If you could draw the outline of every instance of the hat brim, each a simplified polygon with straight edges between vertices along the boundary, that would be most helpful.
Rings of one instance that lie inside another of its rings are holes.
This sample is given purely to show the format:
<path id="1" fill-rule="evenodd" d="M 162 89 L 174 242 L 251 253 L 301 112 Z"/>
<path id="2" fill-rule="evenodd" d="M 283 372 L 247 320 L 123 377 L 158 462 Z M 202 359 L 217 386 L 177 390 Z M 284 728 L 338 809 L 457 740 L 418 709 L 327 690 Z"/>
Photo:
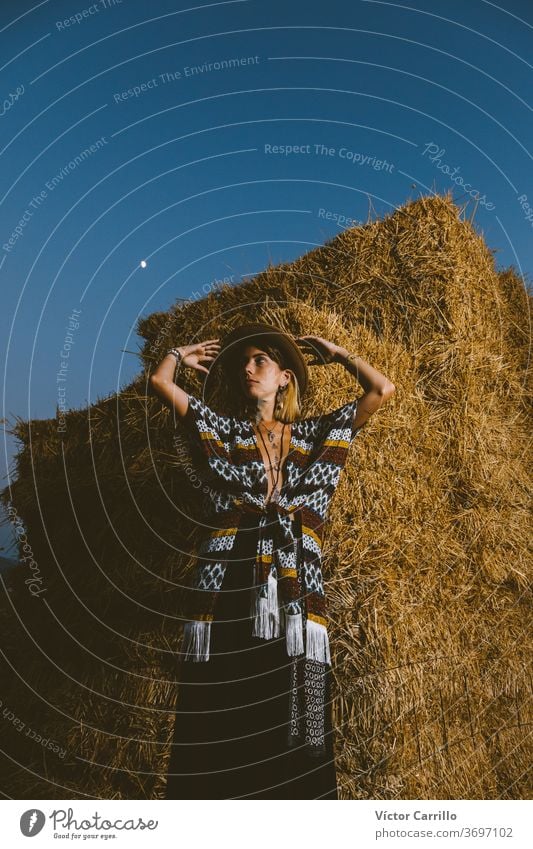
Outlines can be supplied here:
<path id="1" fill-rule="evenodd" d="M 302 353 L 291 336 L 274 326 L 261 323 L 249 323 L 240 326 L 231 331 L 224 339 L 220 353 L 211 366 L 205 380 L 204 390 L 209 393 L 214 387 L 214 376 L 213 369 L 218 365 L 227 375 L 234 366 L 234 357 L 244 344 L 250 344 L 257 343 L 258 348 L 262 344 L 274 346 L 280 350 L 285 367 L 293 371 L 298 382 L 300 397 L 304 396 L 308 387 L 308 368 Z"/>

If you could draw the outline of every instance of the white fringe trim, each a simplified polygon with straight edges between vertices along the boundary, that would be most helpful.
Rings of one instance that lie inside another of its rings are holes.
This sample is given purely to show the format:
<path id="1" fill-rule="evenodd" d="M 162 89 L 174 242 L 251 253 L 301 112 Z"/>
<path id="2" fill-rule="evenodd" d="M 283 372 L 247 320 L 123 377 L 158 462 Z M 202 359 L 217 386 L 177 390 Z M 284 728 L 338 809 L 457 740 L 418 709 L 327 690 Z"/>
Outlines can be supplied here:
<path id="1" fill-rule="evenodd" d="M 289 656 L 295 656 L 304 653 L 303 634 L 303 629 L 302 614 L 287 614 L 285 611 L 285 624 L 287 651 Z"/>
<path id="2" fill-rule="evenodd" d="M 331 661 L 328 634 L 325 626 L 316 622 L 307 618 L 306 627 L 306 658 L 313 659 L 318 661 L 325 662 L 331 665 Z"/>
<path id="3" fill-rule="evenodd" d="M 252 613 L 254 620 L 254 624 L 252 635 L 260 638 L 269 639 L 280 636 L 280 614 L 278 602 L 278 595 L 277 580 L 270 571 L 268 578 L 267 589 L 268 587 L 268 595 L 266 599 L 259 596 L 256 590 L 255 604 L 253 603 Z"/>
<path id="4" fill-rule="evenodd" d="M 209 661 L 209 653 L 211 626 L 211 621 L 187 621 L 184 626 L 184 632 L 182 652 L 186 661 L 190 656 L 193 661 Z"/>

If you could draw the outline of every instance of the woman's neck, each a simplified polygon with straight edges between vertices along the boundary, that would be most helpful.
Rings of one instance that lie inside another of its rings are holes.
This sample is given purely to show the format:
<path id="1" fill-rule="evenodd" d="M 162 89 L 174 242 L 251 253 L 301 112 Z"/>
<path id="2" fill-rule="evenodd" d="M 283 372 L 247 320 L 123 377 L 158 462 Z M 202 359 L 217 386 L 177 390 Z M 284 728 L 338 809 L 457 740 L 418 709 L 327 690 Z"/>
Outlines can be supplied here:
<path id="1" fill-rule="evenodd" d="M 257 425 L 261 422 L 266 425 L 275 424 L 277 420 L 274 415 L 274 408 L 275 404 L 274 400 L 264 399 L 266 400 L 259 399 L 251 408 L 251 415 Z"/>

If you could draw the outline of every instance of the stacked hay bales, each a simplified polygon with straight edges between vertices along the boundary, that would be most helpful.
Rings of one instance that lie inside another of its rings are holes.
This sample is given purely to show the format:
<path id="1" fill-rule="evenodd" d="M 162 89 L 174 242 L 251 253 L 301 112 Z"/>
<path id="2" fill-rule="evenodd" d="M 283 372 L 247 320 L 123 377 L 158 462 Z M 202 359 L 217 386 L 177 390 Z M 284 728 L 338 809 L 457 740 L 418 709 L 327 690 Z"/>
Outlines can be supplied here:
<path id="1" fill-rule="evenodd" d="M 271 320 L 293 333 L 322 335 L 355 351 L 395 382 L 396 394 L 358 435 L 332 505 L 323 551 L 335 679 L 334 711 L 340 798 L 528 798 L 530 687 L 528 520 L 528 388 L 529 297 L 514 270 L 497 274 L 490 250 L 448 195 L 412 201 L 383 220 L 350 229 L 292 263 L 270 268 L 252 279 L 141 320 L 143 373 L 124 392 L 67 415 L 67 434 L 58 434 L 55 420 L 17 422 L 14 431 L 23 444 L 16 461 L 16 482 L 2 495 L 23 522 L 40 577 L 38 596 L 28 590 L 35 566 L 9 572 L 0 615 L 4 669 L 2 791 L 15 798 L 159 798 L 163 793 L 174 718 L 183 599 L 201 518 L 181 425 L 147 390 L 147 373 L 170 345 L 220 336 L 244 320 Z M 313 368 L 303 415 L 314 415 L 340 405 L 363 391 L 340 365 Z M 202 395 L 200 375 L 186 370 L 179 382 L 189 391 Z M 229 414 L 227 389 L 221 380 L 210 405 Z M 51 739 L 61 747 L 58 753 L 42 742 Z"/>

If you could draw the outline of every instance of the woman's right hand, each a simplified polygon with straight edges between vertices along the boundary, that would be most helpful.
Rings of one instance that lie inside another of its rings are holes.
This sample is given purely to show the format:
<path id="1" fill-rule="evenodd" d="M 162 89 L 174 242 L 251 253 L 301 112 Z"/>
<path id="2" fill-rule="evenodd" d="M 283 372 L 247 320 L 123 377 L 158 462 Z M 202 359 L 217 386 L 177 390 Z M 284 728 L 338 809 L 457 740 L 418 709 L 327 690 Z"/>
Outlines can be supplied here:
<path id="1" fill-rule="evenodd" d="M 212 362 L 220 352 L 220 347 L 219 338 L 193 344 L 192 345 L 178 346 L 177 350 L 181 352 L 183 365 L 208 374 L 210 370 L 200 363 Z"/>

